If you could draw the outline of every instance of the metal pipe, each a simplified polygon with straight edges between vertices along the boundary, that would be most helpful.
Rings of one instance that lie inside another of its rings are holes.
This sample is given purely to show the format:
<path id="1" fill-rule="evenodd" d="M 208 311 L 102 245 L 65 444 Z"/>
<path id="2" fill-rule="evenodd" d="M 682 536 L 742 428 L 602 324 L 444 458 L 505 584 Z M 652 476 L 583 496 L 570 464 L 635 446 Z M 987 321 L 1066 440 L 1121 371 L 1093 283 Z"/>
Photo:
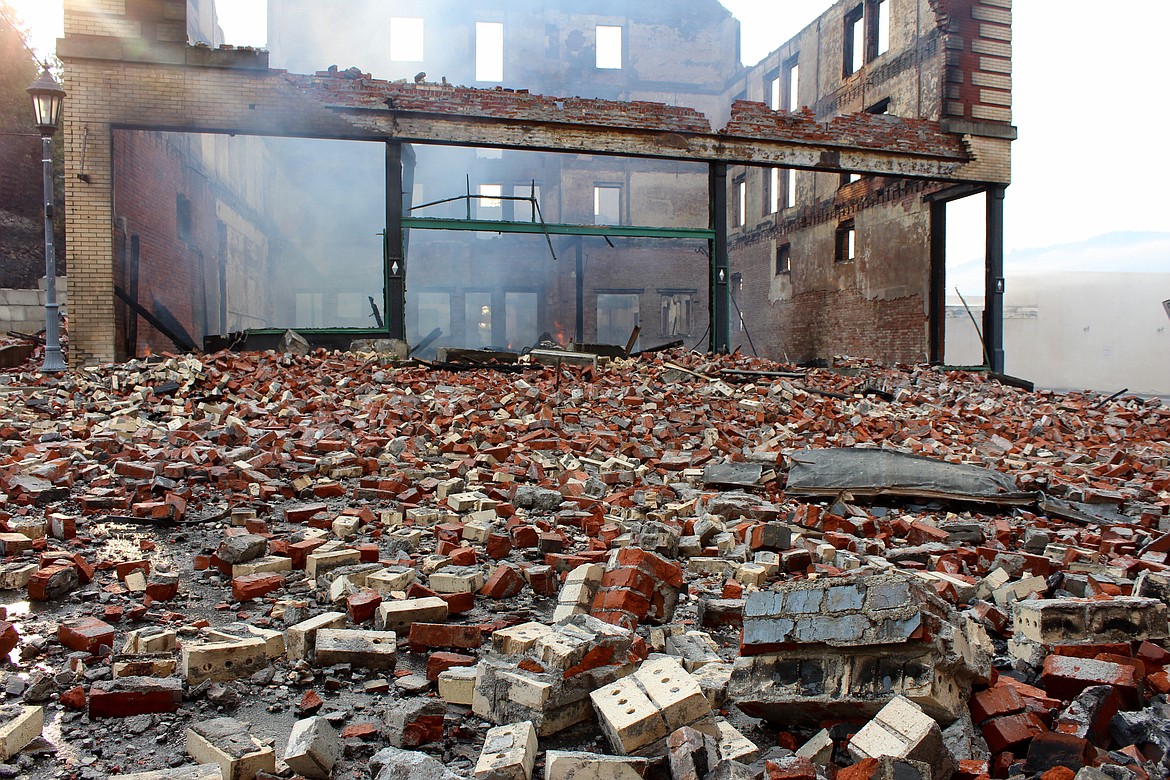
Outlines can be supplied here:
<path id="1" fill-rule="evenodd" d="M 61 350 L 59 326 L 59 306 L 57 301 L 56 280 L 56 260 L 53 230 L 54 200 L 52 162 L 52 135 L 42 135 L 42 157 L 44 196 L 46 288 L 45 318 L 46 324 L 46 346 L 41 373 L 59 373 L 67 370 Z"/>

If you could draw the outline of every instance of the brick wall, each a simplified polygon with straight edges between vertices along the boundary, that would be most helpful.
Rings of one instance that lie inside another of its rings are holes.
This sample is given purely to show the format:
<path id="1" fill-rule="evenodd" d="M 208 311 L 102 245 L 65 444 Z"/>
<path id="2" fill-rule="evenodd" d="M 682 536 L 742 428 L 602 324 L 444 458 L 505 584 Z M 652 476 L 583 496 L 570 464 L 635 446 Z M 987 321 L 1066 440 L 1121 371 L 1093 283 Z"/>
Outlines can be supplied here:
<path id="1" fill-rule="evenodd" d="M 1011 104 L 1012 40 L 1011 20 L 1012 0 L 935 0 L 943 3 L 948 32 L 945 113 L 948 117 L 1009 124 L 1012 120 Z"/>

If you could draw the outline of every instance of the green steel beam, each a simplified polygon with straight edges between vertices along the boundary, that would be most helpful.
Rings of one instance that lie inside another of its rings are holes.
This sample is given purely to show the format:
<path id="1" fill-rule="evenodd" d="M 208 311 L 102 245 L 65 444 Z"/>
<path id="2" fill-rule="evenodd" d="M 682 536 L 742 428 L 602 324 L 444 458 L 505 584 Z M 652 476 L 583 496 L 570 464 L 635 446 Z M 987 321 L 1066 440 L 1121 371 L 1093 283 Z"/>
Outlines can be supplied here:
<path id="1" fill-rule="evenodd" d="M 558 224 L 543 224 L 539 222 L 525 222 L 413 217 L 403 217 L 402 224 L 403 228 L 425 230 L 443 230 L 552 235 L 587 236 L 622 238 L 687 239 L 707 241 L 715 239 L 714 230 L 694 228 L 658 228 L 642 226 L 609 225 L 601 226 Z"/>

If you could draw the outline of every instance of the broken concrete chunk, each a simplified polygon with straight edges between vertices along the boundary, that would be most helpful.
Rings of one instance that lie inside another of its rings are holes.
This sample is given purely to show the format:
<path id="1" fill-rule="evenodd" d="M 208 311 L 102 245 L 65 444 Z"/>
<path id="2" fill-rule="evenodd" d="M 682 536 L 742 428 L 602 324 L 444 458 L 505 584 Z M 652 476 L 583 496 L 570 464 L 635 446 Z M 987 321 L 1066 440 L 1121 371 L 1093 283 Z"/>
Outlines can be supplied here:
<path id="1" fill-rule="evenodd" d="M 1133 597 L 1116 597 L 1108 600 L 1090 599 L 1050 599 L 1019 601 L 1013 607 L 1015 635 L 1043 644 L 1123 642 L 1166 638 L 1168 633 L 1166 604 L 1159 600 Z"/>
<path id="2" fill-rule="evenodd" d="M 299 720 L 294 724 L 287 743 L 283 757 L 284 762 L 294 771 L 307 778 L 326 780 L 331 777 L 333 768 L 341 755 L 341 745 L 337 732 L 322 716 Z"/>
<path id="3" fill-rule="evenodd" d="M 395 748 L 384 748 L 371 758 L 369 765 L 370 777 L 374 780 L 460 780 L 460 778 L 451 772 L 438 760 L 420 752 Z"/>
<path id="4" fill-rule="evenodd" d="M 961 714 L 972 680 L 986 678 L 990 661 L 979 637 L 973 643 L 965 622 L 918 577 L 899 573 L 787 583 L 773 590 L 749 594 L 745 606 L 741 657 L 736 659 L 729 696 L 744 713 L 769 720 L 811 723 L 830 717 L 856 717 L 858 712 L 874 714 L 894 695 L 906 695 L 949 724 Z"/>
<path id="5" fill-rule="evenodd" d="M 225 538 L 216 551 L 216 555 L 225 563 L 232 565 L 242 564 L 262 556 L 267 552 L 268 544 L 266 537 L 253 534 L 243 534 Z"/>

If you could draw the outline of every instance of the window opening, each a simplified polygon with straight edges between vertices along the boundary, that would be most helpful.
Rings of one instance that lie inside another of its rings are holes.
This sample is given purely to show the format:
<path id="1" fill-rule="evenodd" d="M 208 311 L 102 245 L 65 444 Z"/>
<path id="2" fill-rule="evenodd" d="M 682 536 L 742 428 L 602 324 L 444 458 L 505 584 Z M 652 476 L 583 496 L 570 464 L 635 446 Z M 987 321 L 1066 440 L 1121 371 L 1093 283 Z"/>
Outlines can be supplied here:
<path id="1" fill-rule="evenodd" d="M 490 22 L 476 22 L 476 81 L 502 82 L 504 77 L 504 27 L 502 23 Z"/>
<path id="2" fill-rule="evenodd" d="M 390 57 L 393 62 L 422 62 L 424 58 L 424 22 L 423 18 L 407 17 L 393 17 L 390 21 Z"/>

